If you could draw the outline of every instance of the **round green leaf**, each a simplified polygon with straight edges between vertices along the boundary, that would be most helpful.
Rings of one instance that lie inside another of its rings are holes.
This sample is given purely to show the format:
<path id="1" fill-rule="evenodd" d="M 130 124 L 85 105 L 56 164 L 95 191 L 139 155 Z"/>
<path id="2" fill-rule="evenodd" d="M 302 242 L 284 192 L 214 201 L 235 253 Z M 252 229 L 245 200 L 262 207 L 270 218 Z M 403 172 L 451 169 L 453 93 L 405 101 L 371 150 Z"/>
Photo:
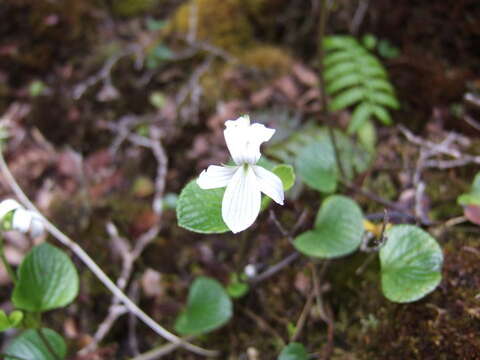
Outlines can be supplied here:
<path id="1" fill-rule="evenodd" d="M 190 287 L 186 309 L 179 316 L 176 321 L 175 326 L 176 331 L 183 335 L 197 335 L 206 333 L 216 329 L 228 322 L 232 315 L 232 303 L 230 298 L 221 284 L 217 281 L 211 278 L 203 277 L 198 277 Z"/>
<path id="2" fill-rule="evenodd" d="M 185 186 L 180 195 L 177 204 L 177 216 L 179 226 L 198 233 L 223 233 L 229 230 L 222 219 L 221 210 L 221 206 L 225 188 L 221 188 L 208 190 L 203 190 L 197 185 L 196 180 L 193 180 Z"/>
<path id="3" fill-rule="evenodd" d="M 20 266 L 18 273 L 18 280 L 13 291 L 12 300 L 15 306 L 20 309 L 37 312 L 45 311 L 65 306 L 72 302 L 77 295 L 79 288 L 79 281 L 77 272 L 75 267 L 68 256 L 61 250 L 47 243 L 36 246 L 27 254 Z"/>
<path id="4" fill-rule="evenodd" d="M 302 344 L 294 342 L 295 343 L 291 343 L 283 349 L 279 356 L 277 360 L 308 360 L 308 354 L 305 348 Z"/>
<path id="5" fill-rule="evenodd" d="M 6 356 L 5 360 L 16 360 L 20 359 L 27 360 L 52 360 L 65 359 L 67 352 L 67 347 L 63 338 L 53 330 L 44 327 L 41 331 L 44 338 L 49 344 L 51 349 L 55 352 L 56 356 L 51 353 L 38 333 L 40 329 L 30 329 L 25 331 L 15 338 L 6 349 L 5 353 L 12 356 Z"/>
<path id="6" fill-rule="evenodd" d="M 337 185 L 337 171 L 334 151 L 333 147 L 328 139 L 323 138 L 311 143 L 300 152 L 296 160 L 296 165 L 299 175 L 306 184 L 315 189 L 321 192 L 328 193 L 335 192 Z"/>
<path id="7" fill-rule="evenodd" d="M 317 215 L 314 229 L 301 234 L 295 239 L 293 244 L 298 251 L 308 256 L 323 258 L 333 258 L 349 254 L 358 248 L 361 243 L 364 230 L 362 212 L 358 205 L 352 200 L 346 197 L 337 195 L 334 195 L 327 198 L 323 203 L 320 210 Z"/>
<path id="8" fill-rule="evenodd" d="M 434 238 L 418 227 L 411 225 L 397 225 L 388 230 L 386 234 L 387 238 L 385 245 L 380 249 L 380 255 L 382 287 L 384 295 L 390 300 L 396 302 L 410 302 L 415 301 L 423 297 L 435 289 L 441 280 L 441 268 L 443 260 L 442 250 Z"/>

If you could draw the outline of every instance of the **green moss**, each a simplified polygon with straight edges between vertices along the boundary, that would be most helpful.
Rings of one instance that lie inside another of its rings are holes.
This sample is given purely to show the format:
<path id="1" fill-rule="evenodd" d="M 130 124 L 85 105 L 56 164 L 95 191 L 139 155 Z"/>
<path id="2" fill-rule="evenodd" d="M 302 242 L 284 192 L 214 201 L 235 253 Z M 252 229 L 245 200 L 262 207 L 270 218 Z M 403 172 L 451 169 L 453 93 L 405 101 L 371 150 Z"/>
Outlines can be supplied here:
<path id="1" fill-rule="evenodd" d="M 287 73 L 293 63 L 293 58 L 284 50 L 278 47 L 267 45 L 255 45 L 245 51 L 239 58 L 239 63 L 217 63 L 213 65 L 211 70 L 204 74 L 200 79 L 200 83 L 204 92 L 204 102 L 212 107 L 220 100 L 228 100 L 242 98 L 263 87 L 267 86 L 275 79 Z M 260 72 L 252 80 L 244 73 L 245 69 L 253 69 Z M 239 87 L 239 78 L 243 79 L 242 80 Z"/>
<path id="2" fill-rule="evenodd" d="M 196 37 L 198 40 L 207 41 L 212 44 L 233 53 L 238 53 L 240 50 L 250 46 L 253 40 L 253 31 L 252 26 L 249 22 L 245 11 L 239 0 L 191 0 L 179 7 L 171 19 L 168 32 L 176 33 L 185 35 L 189 34 L 192 16 L 192 11 L 196 11 Z"/>
<path id="3" fill-rule="evenodd" d="M 128 17 L 129 16 L 136 16 L 154 9 L 162 0 L 115 0 L 113 7 L 114 12 L 119 15 Z"/>
<path id="4" fill-rule="evenodd" d="M 285 74 L 290 70 L 293 63 L 292 57 L 288 53 L 286 50 L 279 47 L 267 45 L 257 45 L 245 51 L 240 58 L 241 63 L 247 66 L 255 68 L 261 71 L 274 76 L 275 77 Z"/>

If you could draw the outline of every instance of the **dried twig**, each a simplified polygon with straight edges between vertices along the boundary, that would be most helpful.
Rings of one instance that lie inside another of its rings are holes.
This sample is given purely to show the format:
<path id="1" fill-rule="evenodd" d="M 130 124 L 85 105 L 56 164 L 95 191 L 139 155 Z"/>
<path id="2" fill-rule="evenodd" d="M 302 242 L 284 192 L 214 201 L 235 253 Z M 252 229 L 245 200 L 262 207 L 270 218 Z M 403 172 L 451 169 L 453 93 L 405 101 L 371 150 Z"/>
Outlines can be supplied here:
<path id="1" fill-rule="evenodd" d="M 252 284 L 256 284 L 266 280 L 267 279 L 273 276 L 286 267 L 295 261 L 299 258 L 300 258 L 300 253 L 296 252 L 293 252 L 285 258 L 279 262 L 274 265 L 270 266 L 267 270 L 260 274 L 250 279 L 249 280 L 248 282 Z"/>
<path id="2" fill-rule="evenodd" d="M 307 300 L 299 318 L 295 326 L 295 331 L 291 337 L 290 342 L 294 342 L 298 340 L 300 336 L 309 314 L 314 303 L 315 297 L 315 291 L 311 290 L 307 298 Z"/>
<path id="3" fill-rule="evenodd" d="M 114 66 L 124 57 L 136 54 L 141 53 L 139 46 L 135 44 L 132 44 L 125 49 L 115 54 L 108 59 L 98 73 L 89 77 L 84 81 L 76 85 L 73 90 L 73 98 L 77 100 L 81 98 L 88 89 L 93 86 L 100 82 L 103 82 L 107 84 L 111 84 L 111 73 Z"/>
<path id="4" fill-rule="evenodd" d="M 314 291 L 319 314 L 322 319 L 327 325 L 327 343 L 323 350 L 323 359 L 329 359 L 333 350 L 334 322 L 333 315 L 331 311 L 328 307 L 323 300 L 321 283 L 329 264 L 329 260 L 322 262 L 322 267 L 319 274 L 317 270 L 316 264 L 311 262 L 310 265 L 312 272 Z"/>
<path id="5" fill-rule="evenodd" d="M 157 216 L 156 224 L 143 234 L 133 241 L 133 249 L 127 240 L 120 236 L 116 227 L 113 223 L 108 223 L 106 228 L 112 242 L 117 249 L 122 258 L 122 268 L 121 273 L 117 281 L 117 286 L 124 291 L 131 277 L 134 264 L 141 255 L 146 247 L 152 242 L 159 233 L 162 208 L 162 202 L 165 186 L 166 177 L 167 173 L 168 161 L 166 154 L 161 144 L 159 131 L 154 125 L 150 129 L 150 138 L 148 138 L 131 133 L 129 125 L 139 123 L 134 119 L 129 117 L 121 121 L 116 125 L 111 125 L 111 130 L 118 131 L 118 135 L 114 142 L 114 152 L 126 138 L 136 145 L 149 148 L 152 152 L 157 162 L 157 173 L 155 181 L 155 192 L 152 207 Z M 114 297 L 106 318 L 99 326 L 93 337 L 93 341 L 88 346 L 81 350 L 82 354 L 95 350 L 98 345 L 106 336 L 117 319 L 128 311 L 121 305 L 119 297 Z"/>
<path id="6" fill-rule="evenodd" d="M 425 195 L 426 184 L 422 180 L 422 173 L 427 168 L 431 168 L 444 169 L 468 165 L 469 164 L 480 164 L 480 156 L 475 156 L 467 154 L 463 154 L 455 145 L 460 146 L 467 146 L 471 142 L 466 138 L 458 134 L 450 132 L 439 144 L 422 138 L 415 135 L 403 125 L 399 125 L 398 128 L 407 139 L 407 140 L 420 147 L 420 154 L 417 160 L 414 173 L 412 177 L 413 188 L 415 189 L 415 204 L 414 209 L 416 218 L 421 220 L 423 224 L 432 225 L 424 209 L 423 202 Z M 442 156 L 454 157 L 454 160 L 440 160 L 435 157 Z"/>
<path id="7" fill-rule="evenodd" d="M 128 319 L 128 342 L 131 353 L 136 356 L 140 354 L 136 328 L 138 323 L 137 318 L 130 313 Z M 140 292 L 140 287 L 139 280 L 134 280 L 131 284 L 128 294 L 131 299 L 136 302 L 139 300 Z"/>
<path id="8" fill-rule="evenodd" d="M 355 35 L 357 35 L 359 29 L 364 19 L 368 9 L 370 0 L 360 0 L 356 11 L 352 21 L 350 25 L 350 32 Z"/>
<path id="9" fill-rule="evenodd" d="M 176 96 L 175 102 L 178 109 L 180 109 L 181 119 L 188 119 L 193 122 L 198 122 L 200 105 L 200 98 L 203 92 L 202 88 L 199 84 L 199 81 L 202 75 L 208 71 L 213 60 L 213 56 L 209 56 L 205 61 L 194 70 L 186 84 L 180 89 Z M 185 103 L 190 95 L 190 106 L 182 108 L 182 104 Z"/>
<path id="10" fill-rule="evenodd" d="M 258 328 L 263 329 L 269 333 L 276 339 L 280 342 L 282 346 L 285 346 L 285 342 L 284 340 L 274 327 L 270 326 L 267 321 L 253 312 L 253 311 L 246 307 L 240 307 L 240 308 L 244 314 L 245 314 L 257 324 Z"/>
<path id="11" fill-rule="evenodd" d="M 169 343 L 170 344 L 163 345 L 136 356 L 130 360 L 154 360 L 159 359 L 171 353 L 177 349 L 181 345 L 177 344 Z M 191 336 L 186 338 L 186 340 L 190 341 L 194 339 L 196 337 L 192 336 Z"/>
<path id="12" fill-rule="evenodd" d="M 423 167 L 429 167 L 448 168 L 462 166 L 469 164 L 480 164 L 480 156 L 475 156 L 463 153 L 457 149 L 452 147 L 454 143 L 464 146 L 469 145 L 470 141 L 466 138 L 458 134 L 452 132 L 440 143 L 435 143 L 417 136 L 405 127 L 399 124 L 398 128 L 409 141 L 414 144 L 428 151 L 424 154 Z M 452 157 L 457 160 L 430 160 L 433 156 L 444 155 Z"/>

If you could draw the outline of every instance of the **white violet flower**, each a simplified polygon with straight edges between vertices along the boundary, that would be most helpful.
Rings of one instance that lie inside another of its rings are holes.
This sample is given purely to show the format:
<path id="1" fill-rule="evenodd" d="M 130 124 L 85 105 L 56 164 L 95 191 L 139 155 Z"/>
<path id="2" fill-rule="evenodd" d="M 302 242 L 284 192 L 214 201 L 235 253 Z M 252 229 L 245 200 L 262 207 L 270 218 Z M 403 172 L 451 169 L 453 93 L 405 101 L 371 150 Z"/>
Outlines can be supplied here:
<path id="1" fill-rule="evenodd" d="M 43 234 L 45 230 L 43 222 L 40 216 L 35 212 L 28 210 L 24 209 L 18 202 L 12 199 L 7 199 L 0 202 L 0 221 L 3 221 L 4 217 L 8 214 L 13 211 L 13 215 L 11 221 L 11 229 L 19 231 L 23 233 L 29 233 L 31 237 L 37 237 Z"/>
<path id="2" fill-rule="evenodd" d="M 223 165 L 221 166 L 211 165 L 201 173 L 197 181 L 200 188 L 207 189 L 226 187 L 225 193 L 222 202 L 222 217 L 225 223 L 233 233 L 237 233 L 251 226 L 259 214 L 261 205 L 261 193 L 265 194 L 282 206 L 284 201 L 284 195 L 282 181 L 277 175 L 256 164 L 261 157 L 260 148 L 261 144 L 271 139 L 275 130 L 266 127 L 262 124 L 256 123 L 251 124 L 249 116 L 245 115 L 235 120 L 229 120 L 224 123 L 226 127 L 224 131 L 225 140 L 230 153 L 236 165 L 232 166 Z"/>

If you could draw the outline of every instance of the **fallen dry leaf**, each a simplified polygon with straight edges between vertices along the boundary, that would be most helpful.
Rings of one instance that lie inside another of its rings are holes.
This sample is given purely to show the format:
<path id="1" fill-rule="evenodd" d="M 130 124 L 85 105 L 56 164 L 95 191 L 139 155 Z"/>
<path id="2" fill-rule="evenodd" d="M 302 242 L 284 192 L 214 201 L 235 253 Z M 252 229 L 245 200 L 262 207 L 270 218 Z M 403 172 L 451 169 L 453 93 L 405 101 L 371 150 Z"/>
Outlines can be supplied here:
<path id="1" fill-rule="evenodd" d="M 296 77 L 302 84 L 310 87 L 314 87 L 318 86 L 318 77 L 316 73 L 308 68 L 304 65 L 300 63 L 295 63 L 292 68 L 293 73 Z"/>

